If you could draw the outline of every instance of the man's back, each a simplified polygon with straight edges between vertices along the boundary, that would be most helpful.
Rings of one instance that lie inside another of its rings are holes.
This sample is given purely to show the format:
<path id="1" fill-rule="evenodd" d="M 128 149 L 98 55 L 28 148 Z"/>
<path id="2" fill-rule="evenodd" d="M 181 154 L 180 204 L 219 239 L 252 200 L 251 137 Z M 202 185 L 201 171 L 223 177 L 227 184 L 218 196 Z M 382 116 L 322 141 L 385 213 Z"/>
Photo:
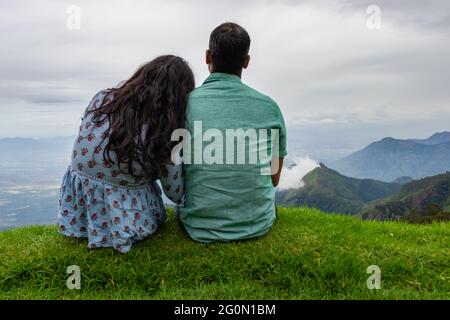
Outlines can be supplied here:
<path id="1" fill-rule="evenodd" d="M 280 110 L 273 100 L 243 84 L 238 76 L 225 73 L 212 73 L 202 86 L 195 90 L 190 97 L 187 119 L 187 129 L 191 132 L 193 149 L 192 158 L 193 164 L 184 164 L 186 191 L 186 205 L 179 210 L 181 220 L 186 230 L 194 240 L 209 242 L 248 239 L 266 234 L 275 220 L 274 188 L 269 174 L 263 174 L 265 164 L 261 160 L 258 153 L 257 161 L 251 155 L 257 148 L 259 153 L 265 144 L 263 131 L 269 131 L 267 147 L 271 156 L 270 129 L 277 129 L 279 133 L 279 157 L 286 156 L 285 138 L 286 139 L 284 122 Z M 250 133 L 245 140 L 245 164 L 240 164 L 242 159 L 239 154 L 239 143 L 235 144 L 234 136 L 230 146 L 230 131 L 235 132 L 257 133 L 257 141 Z M 200 159 L 195 153 L 195 145 L 204 133 Z M 216 137 L 220 133 L 222 137 Z"/>

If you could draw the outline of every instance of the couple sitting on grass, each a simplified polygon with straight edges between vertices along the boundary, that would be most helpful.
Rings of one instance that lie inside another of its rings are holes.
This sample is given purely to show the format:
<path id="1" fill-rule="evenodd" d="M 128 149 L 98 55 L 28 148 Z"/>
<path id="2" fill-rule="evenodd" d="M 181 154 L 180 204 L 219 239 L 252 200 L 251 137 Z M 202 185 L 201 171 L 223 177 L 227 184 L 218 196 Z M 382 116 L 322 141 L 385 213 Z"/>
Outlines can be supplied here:
<path id="1" fill-rule="evenodd" d="M 234 23 L 223 23 L 211 33 L 206 61 L 211 75 L 195 90 L 193 72 L 184 60 L 175 56 L 161 56 L 140 67 L 132 77 L 116 88 L 100 91 L 92 100 L 83 115 L 78 136 L 74 144 L 71 165 L 63 178 L 58 215 L 59 232 L 67 236 L 88 238 L 88 248 L 112 247 L 121 252 L 129 252 L 133 243 L 152 235 L 167 218 L 161 188 L 168 198 L 177 204 L 175 213 L 180 225 L 193 240 L 204 242 L 243 240 L 262 236 L 269 231 L 276 218 L 275 187 L 278 183 L 286 150 L 286 133 L 282 112 L 273 100 L 241 82 L 241 73 L 249 64 L 250 37 L 244 28 Z M 256 142 L 254 133 L 260 136 Z M 178 134 L 186 131 L 191 134 Z"/>

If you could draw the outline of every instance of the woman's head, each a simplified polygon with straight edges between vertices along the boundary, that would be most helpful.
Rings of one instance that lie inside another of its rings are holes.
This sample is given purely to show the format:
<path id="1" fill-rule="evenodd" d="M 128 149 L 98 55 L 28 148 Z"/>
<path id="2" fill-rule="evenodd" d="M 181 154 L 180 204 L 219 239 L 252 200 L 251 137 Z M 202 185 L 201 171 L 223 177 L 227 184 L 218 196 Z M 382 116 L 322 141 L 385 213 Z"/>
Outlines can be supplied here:
<path id="1" fill-rule="evenodd" d="M 184 127 L 185 117 L 188 101 L 188 94 L 195 88 L 194 76 L 188 64 L 180 57 L 165 54 L 141 66 L 130 79 L 126 81 L 118 87 L 110 90 L 101 106 L 93 111 L 96 116 L 94 121 L 101 121 L 107 118 L 110 124 L 107 134 L 109 140 L 104 150 L 104 157 L 111 161 L 110 152 L 115 152 L 118 164 L 122 171 L 133 176 L 145 176 L 155 179 L 164 173 L 164 165 L 170 163 L 171 150 L 174 144 L 171 140 L 171 134 L 175 129 Z M 139 165 L 141 174 L 135 172 L 136 164 Z"/>

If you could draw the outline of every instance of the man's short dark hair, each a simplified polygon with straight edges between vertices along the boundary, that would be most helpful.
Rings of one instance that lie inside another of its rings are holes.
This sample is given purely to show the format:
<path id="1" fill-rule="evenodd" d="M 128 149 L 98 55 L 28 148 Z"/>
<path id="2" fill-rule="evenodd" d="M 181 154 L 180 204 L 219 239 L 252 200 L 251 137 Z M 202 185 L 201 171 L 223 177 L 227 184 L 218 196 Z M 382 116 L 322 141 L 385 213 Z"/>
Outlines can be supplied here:
<path id="1" fill-rule="evenodd" d="M 242 68 L 249 51 L 251 39 L 249 35 L 245 29 L 237 24 L 228 22 L 222 24 L 213 30 L 210 37 L 209 47 L 212 57 L 212 64 L 215 72 L 234 73 L 239 72 Z"/>

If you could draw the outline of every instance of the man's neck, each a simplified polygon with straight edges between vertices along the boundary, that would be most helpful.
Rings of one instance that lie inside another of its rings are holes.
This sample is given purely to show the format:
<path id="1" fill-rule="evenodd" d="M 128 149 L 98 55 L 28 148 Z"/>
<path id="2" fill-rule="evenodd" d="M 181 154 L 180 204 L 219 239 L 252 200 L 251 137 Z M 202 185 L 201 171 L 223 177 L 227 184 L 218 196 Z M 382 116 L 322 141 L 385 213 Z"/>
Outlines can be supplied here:
<path id="1" fill-rule="evenodd" d="M 217 71 L 213 69 L 210 72 L 211 74 L 216 73 L 225 73 L 235 75 L 239 77 L 240 78 L 242 78 L 242 69 L 239 71 L 235 72 L 231 72 Z"/>

